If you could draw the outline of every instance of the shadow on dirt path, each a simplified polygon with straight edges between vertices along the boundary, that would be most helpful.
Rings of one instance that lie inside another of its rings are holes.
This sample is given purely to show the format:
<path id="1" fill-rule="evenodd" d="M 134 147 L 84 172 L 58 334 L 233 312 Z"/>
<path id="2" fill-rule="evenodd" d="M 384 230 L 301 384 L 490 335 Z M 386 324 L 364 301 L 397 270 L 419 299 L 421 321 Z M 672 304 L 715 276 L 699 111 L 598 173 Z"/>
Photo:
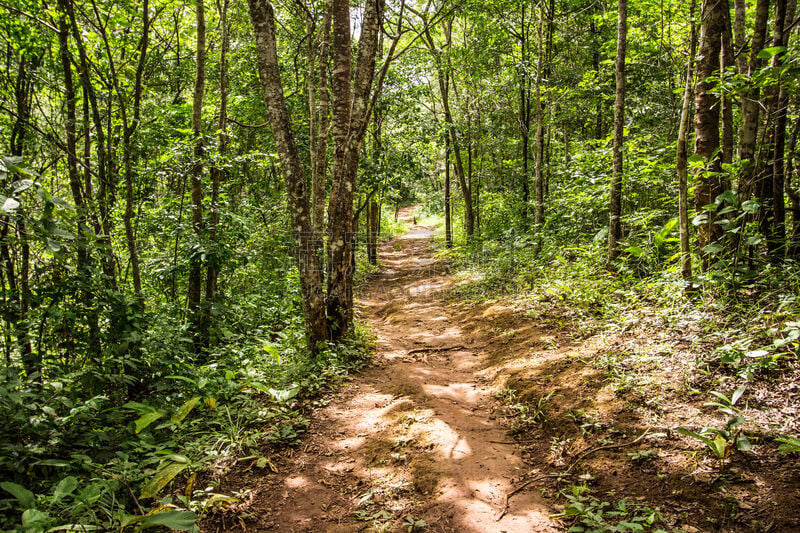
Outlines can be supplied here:
<path id="1" fill-rule="evenodd" d="M 370 324 L 376 336 L 375 364 L 351 380 L 327 406 L 314 414 L 306 442 L 280 463 L 275 473 L 253 479 L 247 531 L 408 531 L 412 521 L 425 520 L 425 531 L 456 532 L 523 532 L 556 530 L 547 517 L 552 512 L 534 490 L 515 495 L 501 519 L 507 494 L 526 469 L 516 448 L 493 413 L 497 409 L 487 379 L 478 376 L 485 357 L 481 352 L 482 334 L 463 329 L 463 314 L 451 309 L 454 303 L 443 301 L 441 291 L 452 285 L 452 280 L 432 256 L 430 228 L 412 225 L 408 233 L 384 245 L 380 251 L 381 270 L 371 279 L 358 304 L 362 315 Z M 406 207 L 399 215 L 410 222 L 412 209 Z M 238 529 L 237 523 L 224 530 Z"/>

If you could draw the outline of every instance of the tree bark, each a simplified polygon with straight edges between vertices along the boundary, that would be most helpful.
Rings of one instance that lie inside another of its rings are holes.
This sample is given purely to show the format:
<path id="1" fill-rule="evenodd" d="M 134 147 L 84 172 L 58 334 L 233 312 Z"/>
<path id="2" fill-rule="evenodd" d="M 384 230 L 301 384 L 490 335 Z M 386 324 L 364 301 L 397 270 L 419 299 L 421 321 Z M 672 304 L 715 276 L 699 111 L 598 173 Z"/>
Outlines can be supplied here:
<path id="1" fill-rule="evenodd" d="M 537 26 L 538 50 L 536 81 L 536 116 L 537 124 L 535 138 L 535 164 L 534 187 L 535 204 L 534 207 L 534 225 L 541 226 L 544 221 L 544 179 L 543 175 L 544 157 L 544 111 L 542 99 L 543 52 L 543 30 L 544 6 L 540 6 L 540 14 Z"/>
<path id="2" fill-rule="evenodd" d="M 760 89 L 754 86 L 743 94 L 741 104 L 742 125 L 740 132 L 739 146 L 742 169 L 739 179 L 738 188 L 741 197 L 746 198 L 755 192 L 753 180 L 755 169 L 755 162 L 754 157 L 760 111 Z M 753 33 L 747 70 L 747 74 L 752 78 L 762 63 L 757 54 L 763 49 L 766 36 L 766 27 L 769 10 L 769 0 L 757 0 Z"/>
<path id="3" fill-rule="evenodd" d="M 99 184 L 97 195 L 97 205 L 99 212 L 102 235 L 97 239 L 101 242 L 104 252 L 101 261 L 108 286 L 112 289 L 117 289 L 116 276 L 116 270 L 111 237 L 113 225 L 110 215 L 114 200 L 113 180 L 110 174 L 107 155 L 106 135 L 95 90 L 91 78 L 91 67 L 82 36 L 75 14 L 72 0 L 64 0 L 61 5 L 68 16 L 72 37 L 78 50 L 80 67 L 79 72 L 79 78 L 85 99 L 89 106 L 87 112 L 90 117 L 94 127 L 95 150 L 97 157 L 97 163 L 96 167 Z M 91 176 L 87 167 L 87 194 L 91 187 Z M 90 137 L 87 130 L 87 144 Z"/>
<path id="4" fill-rule="evenodd" d="M 608 262 L 611 263 L 618 256 L 618 244 L 621 237 L 621 209 L 623 162 L 622 149 L 624 138 L 625 93 L 626 77 L 625 66 L 627 38 L 627 0 L 618 0 L 618 24 L 616 58 L 616 71 L 615 78 L 616 82 L 614 116 L 614 139 L 612 148 L 613 168 L 610 196 L 610 206 L 608 244 Z"/>
<path id="5" fill-rule="evenodd" d="M 316 354 L 318 345 L 328 337 L 325 300 L 323 292 L 323 271 L 320 257 L 322 244 L 314 230 L 305 175 L 291 127 L 290 119 L 282 87 L 277 52 L 274 11 L 270 3 L 263 0 L 248 0 L 250 16 L 255 36 L 259 75 L 263 96 L 269 115 L 270 124 L 283 171 L 287 194 L 295 251 L 295 257 L 298 267 L 309 349 Z"/>
<path id="6" fill-rule="evenodd" d="M 450 159 L 450 137 L 446 132 L 445 137 L 445 168 L 444 191 L 444 205 L 445 227 L 445 238 L 446 248 L 452 249 L 453 245 L 452 234 L 451 207 L 450 167 L 451 166 Z"/>
<path id="7" fill-rule="evenodd" d="M 332 6 L 331 2 L 326 2 L 322 25 L 318 51 L 312 47 L 309 52 L 310 58 L 309 86 L 310 114 L 313 130 L 311 137 L 312 193 L 313 202 L 312 206 L 314 230 L 318 233 L 320 240 L 324 230 L 324 220 L 325 212 L 328 139 L 330 124 L 330 94 L 328 86 L 328 79 Z M 317 62 L 317 83 L 315 88 L 313 81 L 314 77 L 313 66 Z"/>
<path id="8" fill-rule="evenodd" d="M 721 113 L 721 151 L 722 163 L 730 164 L 733 160 L 734 134 L 733 129 L 733 118 L 732 97 L 723 95 L 720 99 Z M 732 39 L 730 17 L 729 11 L 725 11 L 724 15 L 725 17 L 724 28 L 721 37 L 720 68 L 720 72 L 724 72 L 730 67 L 735 67 Z"/>
<path id="9" fill-rule="evenodd" d="M 210 321 L 211 317 L 211 311 L 210 307 L 216 299 L 220 263 L 220 258 L 218 250 L 219 200 L 219 192 L 221 183 L 225 175 L 225 169 L 217 163 L 211 169 L 212 193 L 209 220 L 209 241 L 213 248 L 210 254 L 207 268 L 205 292 L 206 307 L 204 311 L 206 315 L 205 320 Z M 229 47 L 228 8 L 228 0 L 218 0 L 217 4 L 220 15 L 220 49 L 219 80 L 220 99 L 218 111 L 218 155 L 223 164 L 227 153 L 228 136 L 227 129 L 227 113 L 229 86 L 228 77 L 228 60 L 227 56 Z"/>
<path id="10" fill-rule="evenodd" d="M 779 81 L 779 85 L 771 87 L 767 90 L 768 98 L 768 109 L 773 123 L 767 150 L 769 154 L 763 175 L 758 177 L 762 184 L 760 188 L 765 192 L 764 196 L 771 204 L 771 213 L 766 214 L 764 225 L 770 225 L 769 230 L 765 233 L 770 258 L 774 264 L 779 264 L 785 253 L 785 228 L 784 159 L 785 151 L 788 96 L 784 85 Z M 786 24 L 794 18 L 795 0 L 776 0 L 772 47 L 785 47 L 788 43 L 789 32 L 785 30 Z M 771 57 L 770 66 L 776 70 L 781 64 L 782 53 Z"/>
<path id="11" fill-rule="evenodd" d="M 452 80 L 449 61 L 443 61 L 440 51 L 432 37 L 430 30 L 426 26 L 424 41 L 433 56 L 437 71 L 437 76 L 446 124 L 454 157 L 454 168 L 463 194 L 464 202 L 465 231 L 470 241 L 474 233 L 474 216 L 471 191 L 466 179 L 458 133 L 452 115 L 449 98 L 451 80 L 454 86 L 456 80 Z M 449 48 L 452 40 L 452 21 L 448 19 L 445 23 L 445 49 Z"/>
<path id="12" fill-rule="evenodd" d="M 331 0 L 333 4 L 332 15 L 334 68 L 332 78 L 333 100 L 333 135 L 336 140 L 333 165 L 333 180 L 328 209 L 328 218 L 327 313 L 331 340 L 339 341 L 350 332 L 353 318 L 352 269 L 353 202 L 360 152 L 372 109 L 370 105 L 372 90 L 384 4 L 384 0 L 369 0 L 365 6 L 352 86 L 350 81 L 351 59 L 349 2 L 345 0 Z"/>
<path id="13" fill-rule="evenodd" d="M 91 198 L 91 177 L 87 164 L 85 192 L 82 187 L 81 178 L 78 168 L 78 154 L 76 129 L 77 119 L 75 86 L 72 71 L 73 60 L 69 45 L 70 31 L 68 12 L 66 4 L 68 0 L 58 0 L 59 17 L 58 24 L 59 57 L 61 65 L 65 91 L 65 102 L 66 112 L 65 131 L 67 172 L 70 189 L 77 214 L 77 225 L 78 235 L 76 241 L 78 271 L 89 281 L 94 277 L 89 251 L 86 243 L 89 232 L 88 220 L 89 216 L 87 198 Z M 93 292 L 87 283 L 82 288 L 81 295 L 86 314 L 89 341 L 87 345 L 89 356 L 92 360 L 98 362 L 102 348 L 99 338 L 99 319 L 94 300 Z M 87 131 L 86 140 L 87 152 L 90 147 L 90 138 Z"/>
<path id="14" fill-rule="evenodd" d="M 679 211 L 679 224 L 681 259 L 681 274 L 684 280 L 690 280 L 692 276 L 692 270 L 690 244 L 690 229 L 688 215 L 687 181 L 688 173 L 688 155 L 687 142 L 693 80 L 693 65 L 695 58 L 696 41 L 695 14 L 696 0 L 692 0 L 690 10 L 690 43 L 689 58 L 687 62 L 686 79 L 680 121 L 676 152 L 676 168 L 678 177 Z"/>
<path id="15" fill-rule="evenodd" d="M 202 109 L 205 89 L 206 31 L 204 0 L 196 0 L 196 49 L 195 56 L 196 66 L 193 97 L 192 116 L 192 127 L 194 139 L 194 158 L 190 181 L 192 225 L 197 241 L 197 248 L 191 252 L 189 260 L 189 269 L 187 295 L 187 310 L 189 321 L 192 326 L 195 352 L 200 352 L 206 341 L 204 321 L 200 307 L 202 293 L 203 265 L 202 254 L 203 222 L 202 203 L 203 199 L 202 178 L 204 167 L 203 160 L 205 153 L 202 126 Z"/>
<path id="16" fill-rule="evenodd" d="M 714 92 L 716 84 L 706 79 L 719 72 L 722 35 L 726 28 L 726 14 L 729 10 L 727 0 L 703 0 L 701 19 L 702 28 L 697 61 L 697 83 L 695 89 L 695 153 L 706 161 L 705 169 L 700 168 L 697 174 L 695 192 L 695 208 L 698 213 L 706 213 L 707 221 L 698 227 L 698 246 L 704 257 L 704 268 L 708 267 L 711 257 L 703 250 L 707 245 L 719 239 L 721 232 L 720 227 L 714 223 L 714 213 L 703 208 L 712 203 L 723 190 L 723 183 L 720 177 L 721 167 L 721 160 L 718 152 L 720 148 L 720 119 L 719 98 Z"/>

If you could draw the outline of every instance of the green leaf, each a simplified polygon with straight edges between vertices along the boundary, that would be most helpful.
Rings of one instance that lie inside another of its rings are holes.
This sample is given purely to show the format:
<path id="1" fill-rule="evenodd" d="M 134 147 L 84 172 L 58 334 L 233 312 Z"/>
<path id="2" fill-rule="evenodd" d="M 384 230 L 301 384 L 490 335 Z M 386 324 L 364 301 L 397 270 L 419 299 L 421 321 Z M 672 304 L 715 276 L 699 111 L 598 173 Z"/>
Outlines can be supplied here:
<path id="1" fill-rule="evenodd" d="M 731 405 L 735 405 L 737 401 L 741 398 L 746 389 L 746 385 L 742 385 L 736 389 L 733 394 L 731 398 Z"/>
<path id="2" fill-rule="evenodd" d="M 47 532 L 48 533 L 60 531 L 77 531 L 81 532 L 88 531 L 95 531 L 101 528 L 98 526 L 82 524 L 64 524 L 48 529 Z"/>
<path id="3" fill-rule="evenodd" d="M 185 419 L 192 410 L 202 398 L 199 396 L 195 396 L 187 401 L 175 412 L 171 418 L 172 423 L 178 423 Z"/>
<path id="4" fill-rule="evenodd" d="M 2 482 L 0 485 L 1 488 L 15 497 L 27 510 L 35 507 L 35 495 L 30 491 L 21 485 L 11 482 Z"/>
<path id="5" fill-rule="evenodd" d="M 174 530 L 179 530 L 184 531 L 193 528 L 196 522 L 199 518 L 198 514 L 188 511 L 180 511 L 174 510 L 172 511 L 163 511 L 147 516 L 139 525 L 140 529 L 144 529 L 152 527 L 165 527 Z"/>
<path id="6" fill-rule="evenodd" d="M 12 213 L 19 207 L 20 203 L 13 198 L 6 198 L 2 205 L 0 209 L 1 210 L 7 213 Z"/>
<path id="7" fill-rule="evenodd" d="M 752 449 L 752 445 L 748 438 L 742 433 L 737 439 L 736 444 L 738 449 L 742 451 L 748 451 Z"/>
<path id="8" fill-rule="evenodd" d="M 142 414 L 156 411 L 155 408 L 146 404 L 131 401 L 126 403 L 122 406 L 123 408 L 130 409 L 137 412 Z"/>
<path id="9" fill-rule="evenodd" d="M 56 502 L 60 501 L 64 497 L 70 494 L 78 487 L 78 483 L 76 478 L 72 476 L 68 476 L 61 480 L 56 487 L 53 494 L 52 501 Z"/>
<path id="10" fill-rule="evenodd" d="M 36 529 L 41 530 L 45 527 L 50 519 L 48 514 L 40 510 L 29 508 L 22 515 L 22 523 L 23 527 L 36 530 Z"/>
<path id="11" fill-rule="evenodd" d="M 284 403 L 293 398 L 298 394 L 300 390 L 298 386 L 294 386 L 288 389 L 278 389 L 278 390 L 271 388 L 267 389 L 267 392 L 272 396 L 275 401 L 280 403 Z"/>
<path id="12" fill-rule="evenodd" d="M 626 249 L 626 250 L 629 254 L 637 258 L 641 258 L 644 253 L 644 251 L 641 247 L 637 246 L 631 246 Z"/>
<path id="13" fill-rule="evenodd" d="M 30 179 L 22 179 L 15 182 L 11 185 L 11 189 L 12 195 L 26 190 L 31 187 L 34 183 L 34 181 Z"/>
<path id="14" fill-rule="evenodd" d="M 678 222 L 678 218 L 676 217 L 671 219 L 658 231 L 654 237 L 654 246 L 659 247 L 664 243 L 666 238 L 673 230 L 676 226 Z"/>
<path id="15" fill-rule="evenodd" d="M 727 440 L 718 434 L 709 446 L 717 458 L 722 459 L 725 457 L 725 453 L 727 448 Z"/>
<path id="16" fill-rule="evenodd" d="M 687 162 L 690 167 L 694 168 L 701 167 L 705 165 L 705 158 L 701 156 L 696 154 L 692 154 L 687 158 Z"/>
<path id="17" fill-rule="evenodd" d="M 713 441 L 707 437 L 700 434 L 687 429 L 681 427 L 676 430 L 678 433 L 695 438 L 695 439 L 699 440 L 711 448 L 713 445 Z"/>
<path id="18" fill-rule="evenodd" d="M 715 255 L 722 251 L 723 251 L 723 247 L 720 245 L 716 243 L 711 243 L 702 248 L 703 252 L 711 255 Z"/>
<path id="19" fill-rule="evenodd" d="M 786 47 L 782 46 L 774 46 L 772 47 L 764 48 L 757 54 L 757 58 L 762 59 L 769 59 L 781 53 L 786 51 Z"/>
<path id="20" fill-rule="evenodd" d="M 163 416 L 162 412 L 155 411 L 146 413 L 138 418 L 135 422 L 136 427 L 135 431 L 136 435 L 146 428 L 153 422 L 157 420 Z"/>
<path id="21" fill-rule="evenodd" d="M 738 196 L 733 190 L 727 190 L 717 196 L 715 200 L 715 204 L 720 205 L 724 202 L 733 205 L 738 205 Z"/>
<path id="22" fill-rule="evenodd" d="M 800 452 L 800 439 L 792 437 L 786 436 L 776 438 L 776 441 L 782 443 L 777 450 L 781 453 L 787 453 Z"/>
<path id="23" fill-rule="evenodd" d="M 177 475 L 188 467 L 189 465 L 185 463 L 170 463 L 158 470 L 154 476 L 142 487 L 141 494 L 141 498 L 148 498 L 153 497 Z"/>
<path id="24" fill-rule="evenodd" d="M 758 201 L 754 200 L 747 200 L 742 202 L 741 206 L 742 210 L 749 214 L 754 214 L 758 212 L 760 205 Z"/>

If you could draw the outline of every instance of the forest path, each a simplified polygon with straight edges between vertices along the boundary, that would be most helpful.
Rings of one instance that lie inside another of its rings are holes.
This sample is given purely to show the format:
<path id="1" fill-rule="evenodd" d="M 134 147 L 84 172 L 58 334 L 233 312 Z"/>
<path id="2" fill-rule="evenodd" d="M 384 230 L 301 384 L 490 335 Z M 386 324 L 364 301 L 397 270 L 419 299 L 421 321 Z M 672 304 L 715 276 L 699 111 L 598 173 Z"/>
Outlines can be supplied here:
<path id="1" fill-rule="evenodd" d="M 548 517 L 551 512 L 535 490 L 514 495 L 504 516 L 498 521 L 514 482 L 528 470 L 494 412 L 498 408 L 487 379 L 480 374 L 487 357 L 480 351 L 488 332 L 473 322 L 491 320 L 468 311 L 468 305 L 443 299 L 442 291 L 454 282 L 433 257 L 431 228 L 411 224 L 412 208 L 405 208 L 399 215 L 409 222 L 410 232 L 382 246 L 379 255 L 381 266 L 359 298 L 359 308 L 377 336 L 374 363 L 352 379 L 328 404 L 314 414 L 307 438 L 297 451 L 280 461 L 274 473 L 252 479 L 252 499 L 248 507 L 256 522 L 247 523 L 247 530 L 297 532 L 408 531 L 408 518 L 426 521 L 425 531 L 454 532 L 526 532 L 555 530 Z"/>

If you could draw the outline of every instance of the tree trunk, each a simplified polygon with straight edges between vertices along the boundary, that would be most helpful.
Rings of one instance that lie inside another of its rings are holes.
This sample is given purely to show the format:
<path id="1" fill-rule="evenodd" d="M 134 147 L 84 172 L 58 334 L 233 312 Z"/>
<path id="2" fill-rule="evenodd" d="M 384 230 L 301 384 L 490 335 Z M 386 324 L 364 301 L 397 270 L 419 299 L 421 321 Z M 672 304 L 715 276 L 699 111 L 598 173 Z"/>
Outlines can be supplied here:
<path id="1" fill-rule="evenodd" d="M 69 45 L 70 31 L 66 4 L 68 0 L 58 0 L 58 8 L 60 12 L 58 23 L 59 54 L 65 90 L 65 102 L 66 112 L 65 131 L 67 170 L 70 189 L 77 214 L 77 225 L 78 235 L 76 241 L 78 271 L 89 281 L 94 275 L 86 239 L 89 235 L 87 198 L 91 198 L 91 178 L 87 167 L 84 190 L 78 170 L 78 159 L 76 127 L 77 120 L 76 99 L 72 69 L 73 60 Z M 89 341 L 87 346 L 90 359 L 97 362 L 102 349 L 99 338 L 99 319 L 94 300 L 93 292 L 86 282 L 83 287 L 81 295 L 86 314 Z M 90 138 L 87 131 L 85 148 L 90 149 Z M 88 114 L 88 105 L 85 110 Z"/>
<path id="2" fill-rule="evenodd" d="M 79 78 L 86 102 L 89 104 L 87 113 L 91 118 L 94 128 L 94 136 L 97 158 L 97 174 L 99 181 L 99 185 L 97 193 L 97 205 L 100 216 L 101 235 L 99 239 L 103 249 L 102 264 L 108 286 L 112 289 L 116 289 L 116 270 L 111 237 L 113 224 L 111 219 L 110 212 L 113 205 L 113 181 L 110 176 L 107 155 L 106 135 L 99 109 L 96 92 L 92 84 L 91 75 L 92 70 L 83 41 L 83 34 L 78 26 L 72 0 L 64 0 L 61 5 L 68 16 L 73 39 L 78 50 L 80 67 L 79 72 Z M 87 184 L 87 194 L 91 187 L 91 175 L 87 168 L 86 180 Z M 87 144 L 90 137 L 87 130 Z"/>
<path id="3" fill-rule="evenodd" d="M 796 119 L 790 137 L 788 150 L 785 159 L 785 177 L 784 188 L 786 193 L 790 200 L 792 217 L 792 230 L 787 243 L 787 256 L 793 259 L 797 259 L 798 253 L 798 235 L 800 235 L 800 195 L 795 187 L 792 186 L 792 181 L 795 165 L 795 158 L 798 135 L 800 132 L 800 119 Z"/>
<path id="4" fill-rule="evenodd" d="M 737 71 L 739 74 L 744 75 L 748 73 L 748 61 L 745 53 L 746 43 L 746 18 L 747 0 L 734 0 L 734 9 L 735 11 L 733 29 L 734 42 Z"/>
<path id="5" fill-rule="evenodd" d="M 764 214 L 762 226 L 770 228 L 765 232 L 770 259 L 775 264 L 779 264 L 785 252 L 785 206 L 784 183 L 784 160 L 788 98 L 783 84 L 768 88 L 768 109 L 773 124 L 767 149 L 768 155 L 763 174 L 758 178 L 762 183 L 760 190 L 764 191 L 763 200 L 770 204 L 771 210 Z M 795 1 L 776 0 L 772 47 L 785 47 L 788 43 L 788 32 L 784 30 L 787 22 L 793 20 Z M 780 67 L 782 54 L 776 54 L 771 59 L 770 66 L 774 69 Z"/>
<path id="6" fill-rule="evenodd" d="M 530 77 L 528 73 L 529 64 L 528 51 L 528 34 L 525 16 L 527 12 L 528 4 L 522 3 L 521 22 L 519 35 L 521 59 L 519 90 L 520 100 L 519 104 L 520 120 L 520 129 L 522 145 L 522 210 L 521 210 L 523 225 L 528 226 L 528 211 L 530 199 L 529 180 L 530 182 L 529 167 L 530 134 L 531 118 L 531 96 Z"/>
<path id="7" fill-rule="evenodd" d="M 464 200 L 465 233 L 470 241 L 474 233 L 474 216 L 471 191 L 466 179 L 459 139 L 451 111 L 449 97 L 451 80 L 454 86 L 456 81 L 451 79 L 449 62 L 443 61 L 440 51 L 433 39 L 427 26 L 425 30 L 424 40 L 434 58 L 446 124 L 454 156 L 455 169 Z M 448 19 L 445 23 L 445 49 L 449 48 L 452 40 L 452 21 Z"/>
<path id="8" fill-rule="evenodd" d="M 614 116 L 614 138 L 612 150 L 613 158 L 613 170 L 610 195 L 610 208 L 608 242 L 608 262 L 610 263 L 618 256 L 618 243 L 621 238 L 621 207 L 623 163 L 622 149 L 624 138 L 625 93 L 626 77 L 625 68 L 627 37 L 627 0 L 618 0 L 618 24 L 616 58 L 616 82 Z"/>
<path id="9" fill-rule="evenodd" d="M 444 191 L 444 205 L 445 227 L 445 236 L 446 248 L 450 249 L 453 247 L 452 234 L 451 207 L 450 174 L 450 139 L 449 135 L 445 134 L 445 168 Z"/>
<path id="10" fill-rule="evenodd" d="M 696 31 L 694 19 L 696 0 L 692 0 L 690 10 L 690 45 L 689 58 L 687 63 L 686 78 L 677 143 L 676 156 L 676 167 L 678 178 L 679 210 L 679 224 L 681 259 L 681 274 L 684 280 L 689 280 L 692 276 L 692 270 L 690 244 L 690 229 L 688 215 L 687 181 L 688 173 L 687 141 L 689 125 L 689 119 L 691 103 L 691 90 L 693 83 L 693 64 L 695 59 L 696 37 Z"/>
<path id="11" fill-rule="evenodd" d="M 754 157 L 760 110 L 760 90 L 755 86 L 742 95 L 741 107 L 742 123 L 739 142 L 740 158 L 743 165 L 739 180 L 738 189 L 741 197 L 746 198 L 755 192 L 753 180 L 755 169 L 755 162 Z M 769 0 L 757 0 L 756 6 L 754 26 L 747 73 L 752 78 L 762 63 L 757 54 L 763 49 L 766 36 L 766 27 L 769 10 Z"/>
<path id="12" fill-rule="evenodd" d="M 270 3 L 263 0 L 248 0 L 250 16 L 256 40 L 259 76 L 264 100 L 268 111 L 271 128 L 282 167 L 287 192 L 292 231 L 299 274 L 304 316 L 306 324 L 309 347 L 313 354 L 317 352 L 318 343 L 324 341 L 328 335 L 323 287 L 323 272 L 320 255 L 322 243 L 313 230 L 309 198 L 304 172 L 294 137 L 291 130 L 290 119 L 282 87 L 277 52 L 274 11 Z"/>
<path id="13" fill-rule="evenodd" d="M 360 152 L 372 109 L 370 105 L 384 4 L 383 0 L 370 0 L 365 6 L 352 89 L 350 75 L 352 59 L 349 5 L 348 0 L 331 0 L 333 4 L 332 15 L 334 69 L 332 78 L 333 102 L 333 135 L 336 140 L 333 167 L 333 180 L 328 209 L 328 259 L 327 314 L 331 340 L 338 341 L 348 334 L 352 326 L 353 314 L 352 225 L 353 203 Z"/>
<path id="14" fill-rule="evenodd" d="M 206 307 L 204 311 L 206 322 L 211 320 L 211 311 L 210 307 L 216 299 L 220 262 L 218 247 L 219 204 L 219 191 L 221 182 L 225 175 L 225 170 L 218 165 L 214 165 L 211 169 L 211 182 L 212 187 L 211 204 L 209 219 L 209 241 L 213 248 L 210 254 L 207 268 L 205 292 Z M 228 80 L 228 65 L 229 33 L 227 16 L 228 12 L 228 0 L 217 0 L 220 17 L 220 50 L 219 81 L 220 99 L 218 111 L 218 154 L 223 163 L 227 153 L 228 136 L 227 131 L 227 112 L 229 85 Z"/>
<path id="15" fill-rule="evenodd" d="M 720 99 L 721 113 L 721 151 L 722 163 L 730 164 L 733 160 L 733 149 L 734 141 L 732 97 L 723 95 Z M 724 29 L 721 36 L 720 72 L 724 72 L 727 68 L 736 66 L 734 59 L 731 31 L 730 15 L 729 11 L 725 11 L 724 16 L 725 16 Z"/>
<path id="16" fill-rule="evenodd" d="M 697 62 L 697 83 L 695 89 L 695 154 L 706 160 L 706 167 L 697 171 L 695 193 L 695 208 L 698 213 L 706 213 L 707 221 L 698 227 L 698 246 L 704 257 L 704 269 L 709 266 L 710 258 L 704 248 L 721 237 L 721 228 L 714 223 L 714 213 L 703 208 L 712 203 L 723 190 L 723 184 L 719 174 L 721 170 L 721 163 L 718 151 L 720 147 L 720 119 L 719 98 L 714 92 L 716 84 L 706 79 L 719 72 L 722 35 L 726 28 L 727 13 L 729 9 L 727 0 L 703 0 L 701 19 L 702 29 Z"/>
<path id="17" fill-rule="evenodd" d="M 192 225 L 197 241 L 197 248 L 193 250 L 189 259 L 189 267 L 187 301 L 187 311 L 189 320 L 192 326 L 195 352 L 199 352 L 206 342 L 206 334 L 200 305 L 202 292 L 202 273 L 203 263 L 201 251 L 203 232 L 203 222 L 202 205 L 203 197 L 202 184 L 204 149 L 202 125 L 202 111 L 205 83 L 206 35 L 204 0 L 196 0 L 196 52 L 195 57 L 196 65 L 192 112 L 192 127 L 194 139 L 194 158 L 190 180 Z"/>
<path id="18" fill-rule="evenodd" d="M 127 113 L 127 102 L 118 84 L 116 72 L 113 72 L 115 90 L 119 98 L 120 110 L 123 120 L 123 164 L 125 172 L 126 193 L 126 204 L 123 219 L 134 287 L 134 293 L 141 310 L 145 304 L 142 289 L 138 251 L 132 222 L 134 209 L 133 181 L 131 140 L 139 125 L 144 70 L 146 63 L 150 24 L 149 11 L 149 0 L 144 0 L 142 15 L 142 33 L 139 45 L 139 55 L 134 86 L 134 101 L 132 122 L 129 123 Z M 111 63 L 111 54 L 109 48 L 109 60 Z"/>
<path id="19" fill-rule="evenodd" d="M 330 123 L 330 93 L 328 87 L 328 77 L 332 6 L 331 2 L 327 1 L 322 26 L 318 51 L 310 46 L 309 53 L 310 58 L 309 87 L 310 108 L 309 114 L 313 128 L 311 136 L 312 192 L 312 208 L 314 229 L 321 240 L 324 230 L 328 138 Z M 316 61 L 317 67 L 317 84 L 315 88 L 313 67 Z"/>
<path id="20" fill-rule="evenodd" d="M 537 26 L 538 50 L 536 81 L 536 116 L 537 124 L 535 138 L 535 159 L 534 192 L 535 197 L 534 214 L 534 225 L 541 226 L 544 221 L 544 181 L 543 176 L 544 154 L 544 112 L 542 98 L 543 52 L 543 30 L 544 6 L 540 6 L 540 14 Z"/>

